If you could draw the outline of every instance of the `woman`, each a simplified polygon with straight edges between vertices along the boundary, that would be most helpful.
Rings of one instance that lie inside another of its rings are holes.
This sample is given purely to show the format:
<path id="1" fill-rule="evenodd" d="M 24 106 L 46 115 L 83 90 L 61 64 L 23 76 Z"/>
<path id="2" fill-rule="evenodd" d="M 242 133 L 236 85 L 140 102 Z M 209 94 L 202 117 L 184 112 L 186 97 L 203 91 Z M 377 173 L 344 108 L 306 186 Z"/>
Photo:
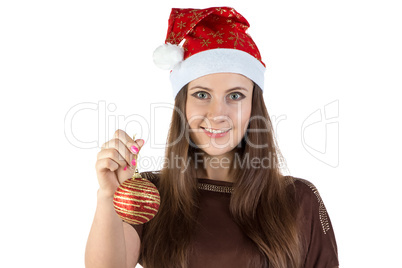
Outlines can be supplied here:
<path id="1" fill-rule="evenodd" d="M 175 100 L 175 105 L 167 143 L 164 168 L 159 172 L 143 172 L 142 176 L 153 182 L 159 190 L 161 198 L 159 211 L 151 221 L 142 225 L 132 225 L 122 222 L 115 212 L 112 203 L 113 195 L 119 184 L 131 176 L 136 165 L 136 157 L 144 144 L 143 140 L 132 140 L 124 131 L 118 130 L 113 139 L 102 146 L 96 166 L 99 184 L 97 209 L 86 248 L 86 267 L 134 267 L 137 262 L 146 267 L 338 267 L 336 241 L 330 220 L 318 191 L 311 183 L 305 180 L 282 175 L 279 168 L 280 154 L 275 142 L 273 130 L 262 95 L 265 66 L 256 45 L 246 31 L 249 25 L 246 19 L 232 8 L 219 7 L 205 9 L 172 9 L 165 45 L 155 51 L 154 60 L 160 66 L 171 70 L 171 79 Z"/>

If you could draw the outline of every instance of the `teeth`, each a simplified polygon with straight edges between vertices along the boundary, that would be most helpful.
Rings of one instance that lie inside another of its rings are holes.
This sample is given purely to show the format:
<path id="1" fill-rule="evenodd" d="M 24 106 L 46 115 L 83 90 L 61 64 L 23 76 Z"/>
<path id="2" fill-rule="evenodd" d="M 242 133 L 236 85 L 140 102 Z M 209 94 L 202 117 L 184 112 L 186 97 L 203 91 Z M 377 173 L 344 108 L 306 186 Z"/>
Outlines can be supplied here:
<path id="1" fill-rule="evenodd" d="M 229 130 L 217 130 L 206 128 L 205 129 L 205 130 L 211 133 L 215 133 L 215 134 L 227 132 Z"/>

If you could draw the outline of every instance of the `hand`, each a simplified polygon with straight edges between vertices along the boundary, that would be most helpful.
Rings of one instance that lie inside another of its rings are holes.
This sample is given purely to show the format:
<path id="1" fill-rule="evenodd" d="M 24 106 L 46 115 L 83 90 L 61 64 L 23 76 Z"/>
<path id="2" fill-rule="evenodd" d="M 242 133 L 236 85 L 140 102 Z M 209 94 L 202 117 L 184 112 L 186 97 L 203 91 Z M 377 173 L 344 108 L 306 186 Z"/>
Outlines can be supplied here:
<path id="1" fill-rule="evenodd" d="M 97 161 L 95 167 L 97 174 L 98 182 L 100 187 L 99 192 L 100 190 L 105 197 L 113 198 L 115 192 L 119 186 L 121 184 L 126 180 L 132 177 L 135 171 L 138 153 L 144 144 L 144 140 L 140 139 L 134 140 L 123 131 L 119 129 L 115 133 L 112 139 L 102 145 L 101 150 L 97 155 Z"/>

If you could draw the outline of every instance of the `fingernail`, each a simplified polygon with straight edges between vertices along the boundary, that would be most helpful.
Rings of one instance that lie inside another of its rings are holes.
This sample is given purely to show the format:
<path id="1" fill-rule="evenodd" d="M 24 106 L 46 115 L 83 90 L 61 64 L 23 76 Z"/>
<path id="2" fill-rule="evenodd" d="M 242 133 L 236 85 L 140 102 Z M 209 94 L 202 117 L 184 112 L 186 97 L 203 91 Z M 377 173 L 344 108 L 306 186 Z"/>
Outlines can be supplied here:
<path id="1" fill-rule="evenodd" d="M 130 148 L 133 153 L 136 154 L 140 151 L 139 150 L 136 146 L 132 145 L 134 146 L 130 146 L 132 147 Z"/>
<path id="2" fill-rule="evenodd" d="M 139 145 L 142 146 L 143 146 L 145 142 L 143 139 L 139 139 L 137 143 L 141 144 Z M 141 142 L 143 143 L 140 143 Z"/>
<path id="3" fill-rule="evenodd" d="M 131 163 L 133 164 L 131 165 L 136 165 L 136 160 L 134 158 Z"/>
<path id="4" fill-rule="evenodd" d="M 127 165 L 124 169 L 124 171 L 127 170 Z"/>

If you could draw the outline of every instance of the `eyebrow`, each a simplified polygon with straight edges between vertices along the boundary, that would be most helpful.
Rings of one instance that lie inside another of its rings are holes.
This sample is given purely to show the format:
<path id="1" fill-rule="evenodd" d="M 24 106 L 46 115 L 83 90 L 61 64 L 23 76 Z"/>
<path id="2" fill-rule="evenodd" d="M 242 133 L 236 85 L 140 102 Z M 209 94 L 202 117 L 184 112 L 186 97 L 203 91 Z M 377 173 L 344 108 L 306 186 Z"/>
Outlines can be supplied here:
<path id="1" fill-rule="evenodd" d="M 189 91 L 191 91 L 198 88 L 201 89 L 205 90 L 210 92 L 214 90 L 211 89 L 206 87 L 199 86 L 195 86 L 189 89 Z M 236 87 L 229 89 L 225 91 L 225 93 L 235 90 L 242 90 L 247 92 L 249 91 L 245 88 L 241 87 Z"/>

